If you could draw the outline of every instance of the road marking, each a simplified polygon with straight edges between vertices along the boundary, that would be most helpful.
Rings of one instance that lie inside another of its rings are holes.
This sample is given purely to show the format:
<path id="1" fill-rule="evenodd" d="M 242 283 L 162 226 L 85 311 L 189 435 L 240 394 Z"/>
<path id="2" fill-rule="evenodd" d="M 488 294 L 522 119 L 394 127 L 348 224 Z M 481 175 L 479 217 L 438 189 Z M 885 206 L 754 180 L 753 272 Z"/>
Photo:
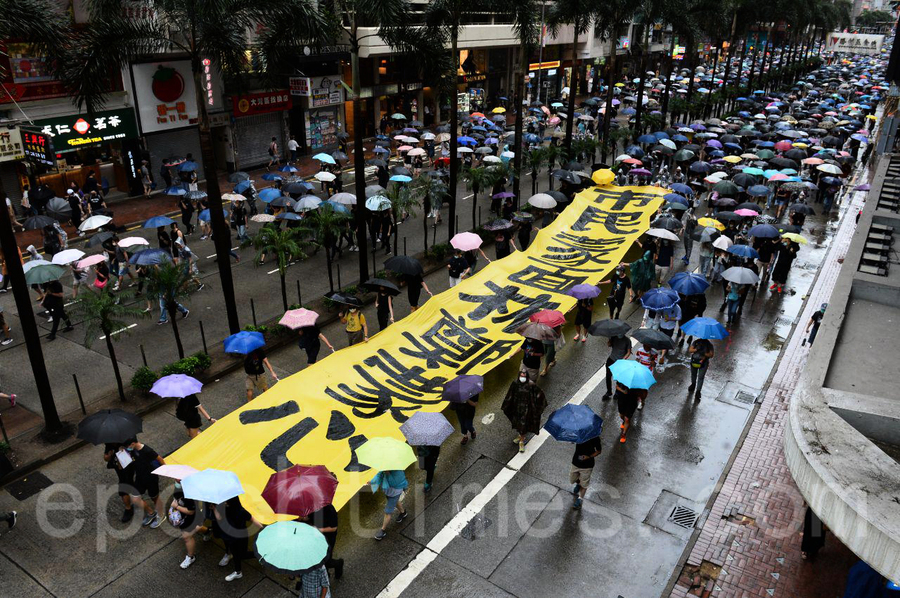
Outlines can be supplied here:
<path id="1" fill-rule="evenodd" d="M 216 257 L 217 255 L 215 252 L 214 254 L 207 256 L 206 255 L 206 259 L 212 259 Z M 234 247 L 230 250 L 235 251 L 236 251 L 241 248 L 239 247 Z"/>
<path id="2" fill-rule="evenodd" d="M 124 328 L 118 330 L 112 333 L 110 336 L 113 336 L 131 328 L 135 327 L 138 325 L 135 323 L 132 324 Z M 106 340 L 106 335 L 99 337 L 98 341 L 99 340 Z"/>
<path id="3" fill-rule="evenodd" d="M 401 595 L 424 570 L 469 523 L 474 519 L 540 448 L 550 436 L 543 427 L 539 434 L 530 440 L 525 446 L 525 451 L 512 457 L 501 471 L 461 510 L 439 531 L 419 554 L 410 562 L 408 566 L 395 576 L 379 594 L 377 598 L 395 598 Z M 606 368 L 604 364 L 587 380 L 567 403 L 574 405 L 582 404 L 586 399 L 603 381 L 606 375 Z M 636 341 L 632 338 L 632 346 L 637 345 Z"/>
<path id="4" fill-rule="evenodd" d="M 279 271 L 279 269 L 277 268 L 273 270 L 272 270 L 266 273 L 270 275 Z M 286 268 L 296 264 L 296 262 L 291 262 L 287 264 Z"/>

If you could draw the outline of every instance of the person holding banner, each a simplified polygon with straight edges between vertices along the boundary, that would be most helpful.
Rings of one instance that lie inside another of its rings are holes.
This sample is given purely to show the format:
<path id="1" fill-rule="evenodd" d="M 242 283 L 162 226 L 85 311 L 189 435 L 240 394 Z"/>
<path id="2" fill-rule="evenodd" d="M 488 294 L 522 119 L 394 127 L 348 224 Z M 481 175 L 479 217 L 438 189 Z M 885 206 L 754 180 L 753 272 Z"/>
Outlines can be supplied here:
<path id="1" fill-rule="evenodd" d="M 547 405 L 546 397 L 541 389 L 530 379 L 525 371 L 520 371 L 517 378 L 510 386 L 502 404 L 501 408 L 518 434 L 514 440 L 519 446 L 519 452 L 525 452 L 525 437 L 527 433 L 539 434 L 541 426 L 541 415 Z"/>

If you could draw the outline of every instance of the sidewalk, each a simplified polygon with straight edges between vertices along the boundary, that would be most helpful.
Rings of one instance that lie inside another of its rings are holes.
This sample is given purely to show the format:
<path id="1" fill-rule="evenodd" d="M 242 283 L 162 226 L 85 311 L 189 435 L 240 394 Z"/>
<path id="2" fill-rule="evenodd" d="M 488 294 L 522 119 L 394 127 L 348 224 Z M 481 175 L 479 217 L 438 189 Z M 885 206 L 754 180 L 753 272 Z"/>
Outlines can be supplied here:
<path id="1" fill-rule="evenodd" d="M 865 193 L 852 193 L 842 210 L 842 221 L 800 316 L 795 322 L 795 328 L 748 433 L 739 451 L 671 593 L 669 598 L 685 598 L 693 596 L 817 598 L 842 595 L 848 570 L 859 559 L 832 534 L 827 535 L 825 546 L 814 560 L 803 561 L 800 550 L 805 504 L 784 461 L 783 440 L 791 397 L 810 349 L 802 344 L 806 322 L 821 303 L 828 301 L 841 268 L 840 258 L 845 255 L 856 228 L 853 216 L 864 202 Z"/>

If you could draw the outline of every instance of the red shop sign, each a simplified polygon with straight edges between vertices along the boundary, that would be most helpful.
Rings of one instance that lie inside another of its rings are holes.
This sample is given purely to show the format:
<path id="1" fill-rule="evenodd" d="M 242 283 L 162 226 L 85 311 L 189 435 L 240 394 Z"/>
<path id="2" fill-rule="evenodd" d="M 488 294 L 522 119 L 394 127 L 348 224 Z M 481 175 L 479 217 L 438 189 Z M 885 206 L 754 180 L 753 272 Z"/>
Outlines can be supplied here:
<path id="1" fill-rule="evenodd" d="M 242 117 L 265 113 L 290 109 L 292 106 L 292 100 L 289 90 L 278 90 L 276 91 L 255 93 L 251 94 L 235 96 L 233 98 L 233 111 L 235 117 Z"/>

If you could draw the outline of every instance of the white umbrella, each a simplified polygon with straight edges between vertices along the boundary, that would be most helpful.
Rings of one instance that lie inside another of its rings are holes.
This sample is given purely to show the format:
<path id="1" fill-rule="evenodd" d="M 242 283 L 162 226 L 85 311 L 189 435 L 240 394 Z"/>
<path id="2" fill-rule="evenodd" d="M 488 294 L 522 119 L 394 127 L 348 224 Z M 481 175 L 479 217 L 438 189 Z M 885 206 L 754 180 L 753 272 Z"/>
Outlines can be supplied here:
<path id="1" fill-rule="evenodd" d="M 414 156 L 425 155 L 426 153 L 425 149 L 419 148 L 414 148 L 407 153 L 408 156 Z"/>
<path id="2" fill-rule="evenodd" d="M 449 141 L 450 137 L 449 133 L 442 133 L 438 135 L 436 139 L 438 142 L 442 142 Z"/>
<path id="3" fill-rule="evenodd" d="M 277 219 L 274 215 L 262 213 L 263 214 L 257 214 L 251 217 L 250 220 L 255 222 L 266 223 L 273 222 Z"/>
<path id="4" fill-rule="evenodd" d="M 500 157 L 503 158 L 507 158 L 511 159 L 515 157 L 515 153 L 511 151 L 505 151 L 501 153 Z"/>
<path id="5" fill-rule="evenodd" d="M 67 265 L 82 258 L 86 254 L 82 251 L 77 249 L 67 249 L 54 255 L 51 263 L 61 265 Z"/>
<path id="6" fill-rule="evenodd" d="M 493 155 L 488 155 L 483 158 L 483 162 L 490 163 L 498 163 L 502 162 L 501 158 L 498 157 Z"/>
<path id="7" fill-rule="evenodd" d="M 722 235 L 713 242 L 713 247 L 722 250 L 726 250 L 734 244 L 731 239 L 726 236 Z"/>
<path id="8" fill-rule="evenodd" d="M 315 179 L 322 182 L 331 182 L 335 180 L 336 176 L 332 173 L 325 171 L 321 171 L 313 175 Z"/>
<path id="9" fill-rule="evenodd" d="M 674 241 L 678 241 L 679 237 L 675 234 L 665 229 L 657 228 L 650 228 L 646 234 L 659 238 Z"/>
<path id="10" fill-rule="evenodd" d="M 119 241 L 118 246 L 124 249 L 125 248 L 141 245 L 150 245 L 149 241 L 143 238 L 139 237 L 129 237 Z"/>
<path id="11" fill-rule="evenodd" d="M 330 197 L 328 201 L 345 205 L 357 205 L 357 199 L 355 195 L 345 192 L 337 193 Z"/>
<path id="12" fill-rule="evenodd" d="M 318 197 L 312 195 L 308 195 L 300 198 L 294 205 L 294 210 L 298 212 L 304 212 L 316 209 L 319 207 L 322 202 Z"/>
<path id="13" fill-rule="evenodd" d="M 842 174 L 842 170 L 838 167 L 832 164 L 822 164 L 818 166 L 817 165 L 816 169 L 822 172 L 839 175 Z"/>
<path id="14" fill-rule="evenodd" d="M 631 159 L 633 157 L 627 154 L 621 154 L 615 158 L 615 162 L 618 162 Z"/>
<path id="15" fill-rule="evenodd" d="M 226 193 L 221 196 L 223 200 L 231 202 L 242 202 L 247 199 L 243 195 L 232 193 Z"/>
<path id="16" fill-rule="evenodd" d="M 435 139 L 435 135 L 433 133 L 427 132 L 422 134 L 421 138 L 424 140 L 433 140 Z"/>
<path id="17" fill-rule="evenodd" d="M 759 281 L 759 276 L 750 269 L 742 267 L 730 267 L 722 273 L 722 278 L 736 284 L 757 284 Z"/>
<path id="18" fill-rule="evenodd" d="M 542 209 L 551 209 L 557 207 L 557 201 L 550 195 L 542 193 L 539 193 L 528 199 L 527 203 L 535 207 Z"/>
<path id="19" fill-rule="evenodd" d="M 86 219 L 79 225 L 78 230 L 84 232 L 97 229 L 109 223 L 112 219 L 111 217 L 102 215 L 92 216 Z"/>
<path id="20" fill-rule="evenodd" d="M 467 147 L 459 147 L 457 152 L 461 154 L 466 153 L 473 153 L 474 149 Z"/>
<path id="21" fill-rule="evenodd" d="M 670 139 L 660 139 L 658 142 L 659 144 L 669 148 L 672 149 L 677 149 L 675 142 Z"/>

